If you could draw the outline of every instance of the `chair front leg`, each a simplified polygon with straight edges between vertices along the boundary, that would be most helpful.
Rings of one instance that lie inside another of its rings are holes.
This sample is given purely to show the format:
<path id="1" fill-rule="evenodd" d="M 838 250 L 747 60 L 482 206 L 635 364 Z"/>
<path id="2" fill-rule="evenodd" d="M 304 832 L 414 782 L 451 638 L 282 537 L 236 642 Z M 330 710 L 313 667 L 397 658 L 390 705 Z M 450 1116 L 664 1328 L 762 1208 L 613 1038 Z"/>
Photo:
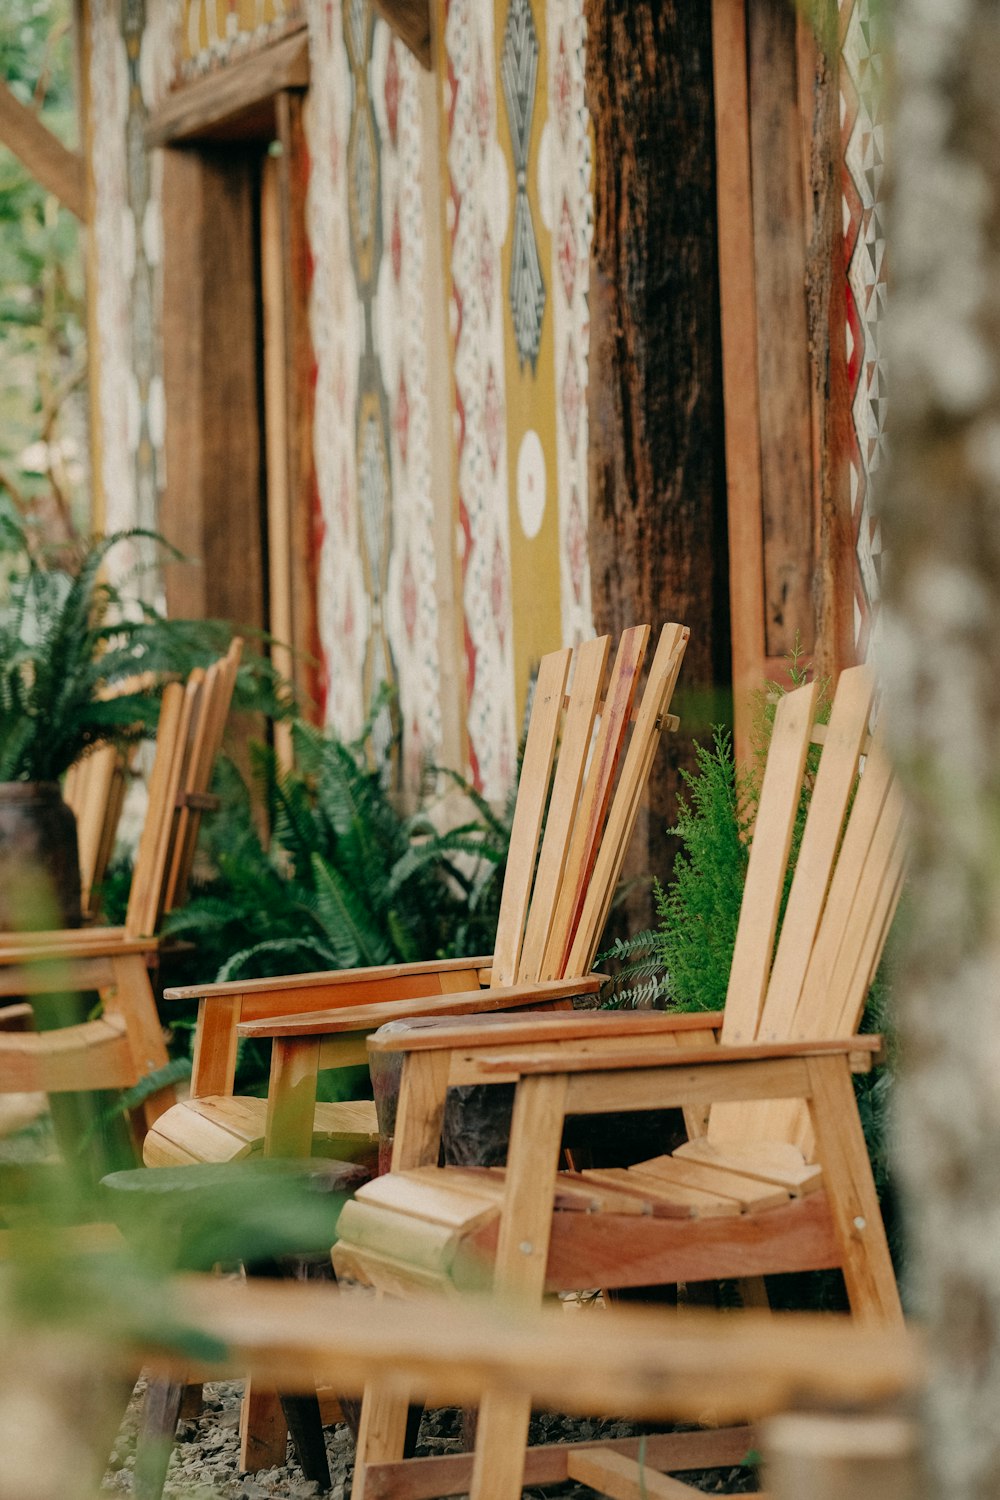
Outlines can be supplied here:
<path id="1" fill-rule="evenodd" d="M 515 1099 L 498 1243 L 494 1288 L 497 1296 L 511 1303 L 537 1305 L 541 1303 L 550 1241 L 554 1198 L 568 1082 L 563 1075 L 528 1077 L 519 1082 Z M 479 1410 L 471 1500 L 516 1500 L 521 1494 L 531 1406 L 529 1397 L 491 1388 L 484 1393 Z"/>
<path id="2" fill-rule="evenodd" d="M 407 1054 L 404 1064 L 397 1111 L 392 1160 L 393 1170 L 400 1171 L 437 1164 L 438 1160 L 451 1057 L 443 1050 Z M 404 1458 L 410 1402 L 407 1390 L 383 1381 L 372 1381 L 365 1386 L 358 1437 L 356 1461 L 351 1493 L 352 1500 L 366 1500 L 368 1466 Z"/>
<path id="3" fill-rule="evenodd" d="M 901 1326 L 903 1315 L 897 1285 L 886 1238 L 846 1056 L 811 1056 L 807 1061 L 811 1095 L 809 1107 L 816 1136 L 817 1150 L 841 1256 L 841 1265 L 852 1311 L 859 1320 Z"/>

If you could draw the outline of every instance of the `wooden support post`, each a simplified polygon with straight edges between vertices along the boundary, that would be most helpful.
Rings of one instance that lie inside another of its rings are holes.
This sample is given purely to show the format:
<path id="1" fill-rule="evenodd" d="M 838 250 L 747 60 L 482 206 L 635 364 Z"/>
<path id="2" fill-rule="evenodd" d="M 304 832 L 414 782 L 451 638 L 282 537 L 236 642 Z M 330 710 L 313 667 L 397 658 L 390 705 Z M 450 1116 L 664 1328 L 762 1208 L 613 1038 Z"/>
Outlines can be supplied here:
<path id="1" fill-rule="evenodd" d="M 915 1423 L 896 1417 L 852 1416 L 848 1417 L 790 1414 L 774 1419 L 763 1428 L 761 1442 L 765 1457 L 766 1484 L 771 1500 L 837 1500 L 916 1500 L 921 1492 L 918 1433 Z"/>
<path id="2" fill-rule="evenodd" d="M 311 1153 L 316 1100 L 319 1048 L 319 1039 L 292 1040 L 277 1037 L 273 1043 L 264 1149 L 265 1156 L 293 1158 L 309 1157 Z"/>

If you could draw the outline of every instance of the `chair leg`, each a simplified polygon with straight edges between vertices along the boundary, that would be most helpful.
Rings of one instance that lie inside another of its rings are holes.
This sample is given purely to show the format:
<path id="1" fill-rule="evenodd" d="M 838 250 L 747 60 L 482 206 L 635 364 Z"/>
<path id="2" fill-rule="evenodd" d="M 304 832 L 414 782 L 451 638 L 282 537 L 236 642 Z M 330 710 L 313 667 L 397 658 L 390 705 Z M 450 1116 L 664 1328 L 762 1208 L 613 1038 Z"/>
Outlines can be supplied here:
<path id="1" fill-rule="evenodd" d="M 145 1398 L 137 1447 L 133 1493 L 135 1500 L 160 1500 L 164 1485 L 185 1388 L 183 1382 L 156 1380 L 149 1384 Z"/>
<path id="2" fill-rule="evenodd" d="M 252 1378 L 246 1381 L 241 1409 L 240 1432 L 240 1469 L 250 1473 L 285 1464 L 287 1455 L 287 1429 L 278 1394 L 273 1387 Z"/>
<path id="3" fill-rule="evenodd" d="M 185 1385 L 180 1410 L 180 1419 L 190 1421 L 196 1420 L 202 1416 L 204 1408 L 203 1386 L 201 1383 Z"/>
<path id="4" fill-rule="evenodd" d="M 565 1076 L 521 1078 L 516 1091 L 495 1270 L 495 1294 L 521 1306 L 539 1305 L 543 1295 L 567 1087 Z M 531 1407 L 530 1397 L 494 1388 L 485 1392 L 479 1408 L 471 1500 L 516 1500 L 521 1495 Z"/>
<path id="5" fill-rule="evenodd" d="M 809 1103 L 826 1190 L 841 1255 L 841 1264 L 852 1312 L 861 1321 L 902 1326 L 902 1309 L 846 1058 L 838 1056 L 816 1057 L 806 1062 L 811 1092 Z"/>
<path id="6" fill-rule="evenodd" d="M 387 1389 L 381 1383 L 369 1382 L 364 1392 L 355 1466 L 350 1500 L 369 1500 L 366 1495 L 368 1466 L 381 1463 L 398 1461 L 403 1458 L 406 1448 L 409 1408 L 407 1397 L 399 1394 L 396 1388 Z"/>
<path id="7" fill-rule="evenodd" d="M 281 1395 L 280 1400 L 282 1409 L 305 1479 L 317 1482 L 321 1490 L 328 1490 L 331 1486 L 329 1467 L 318 1399 L 315 1394 L 299 1395 Z"/>

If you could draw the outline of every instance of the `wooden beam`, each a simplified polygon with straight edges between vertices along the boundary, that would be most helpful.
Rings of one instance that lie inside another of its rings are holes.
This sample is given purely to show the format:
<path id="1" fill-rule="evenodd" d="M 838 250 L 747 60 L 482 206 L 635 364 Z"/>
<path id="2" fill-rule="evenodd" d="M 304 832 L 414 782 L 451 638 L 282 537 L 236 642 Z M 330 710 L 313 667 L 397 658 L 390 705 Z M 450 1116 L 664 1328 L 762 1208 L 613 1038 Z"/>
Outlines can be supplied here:
<path id="1" fill-rule="evenodd" d="M 304 27 L 284 39 L 233 64 L 221 72 L 198 80 L 173 91 L 150 117 L 145 130 L 145 144 L 150 148 L 196 140 L 266 133 L 260 124 L 262 110 L 273 112 L 273 96 L 285 89 L 305 89 L 309 86 L 310 73 L 307 31 Z M 247 128 L 241 133 L 241 121 Z"/>
<path id="2" fill-rule="evenodd" d="M 750 761 L 751 696 L 764 677 L 764 549 L 762 519 L 757 330 L 747 58 L 747 26 L 744 0 L 713 0 L 712 17 L 716 140 L 725 144 L 717 153 L 718 246 L 730 567 L 729 575 L 736 756 L 743 765 Z"/>
<path id="3" fill-rule="evenodd" d="M 374 0 L 375 9 L 417 58 L 425 69 L 432 69 L 431 28 L 429 0 Z"/>
<path id="4" fill-rule="evenodd" d="M 0 80 L 0 142 L 14 153 L 33 177 L 79 219 L 85 223 L 87 219 L 86 175 L 83 156 L 66 148 L 30 108 L 20 102 L 6 83 Z"/>
<path id="5" fill-rule="evenodd" d="M 790 7 L 751 6 L 747 42 L 755 297 L 757 312 L 757 365 L 763 552 L 763 620 L 766 656 L 784 658 L 797 643 L 811 656 L 815 646 L 813 438 L 806 295 L 805 198 L 803 188 L 803 145 L 798 93 L 796 12 Z M 811 135 L 810 101 L 805 101 Z"/>

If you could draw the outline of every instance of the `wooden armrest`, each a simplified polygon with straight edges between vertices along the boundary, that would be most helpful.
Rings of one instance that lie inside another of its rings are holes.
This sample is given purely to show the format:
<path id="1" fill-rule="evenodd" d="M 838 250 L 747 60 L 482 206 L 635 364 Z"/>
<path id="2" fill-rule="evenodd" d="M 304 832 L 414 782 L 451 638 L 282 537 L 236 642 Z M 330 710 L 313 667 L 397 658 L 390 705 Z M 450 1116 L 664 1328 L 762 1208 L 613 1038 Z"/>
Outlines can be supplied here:
<path id="1" fill-rule="evenodd" d="M 7 968 L 15 966 L 43 965 L 52 972 L 62 964 L 154 954 L 158 952 L 159 944 L 157 938 L 123 938 L 97 942 L 81 934 L 81 942 L 68 941 L 62 944 L 23 942 L 17 947 L 6 947 L 0 950 L 0 973 Z"/>
<path id="2" fill-rule="evenodd" d="M 400 1029 L 370 1038 L 369 1047 L 372 1052 L 446 1050 L 514 1045 L 549 1041 L 560 1042 L 576 1039 L 674 1034 L 687 1031 L 719 1031 L 723 1020 L 723 1012 L 677 1013 L 651 1012 L 584 1011 L 526 1015 L 481 1014 L 453 1026 L 438 1018 L 407 1017 Z"/>
<path id="3" fill-rule="evenodd" d="M 137 1081 L 136 1069 L 130 1053 L 124 1019 L 116 1017 L 102 1018 L 46 1032 L 9 1033 L 0 1036 L 0 1086 L 4 1092 L 38 1092 L 49 1093 L 93 1089 L 129 1087 Z"/>
<path id="4" fill-rule="evenodd" d="M 0 963 L 8 961 L 8 953 L 26 948 L 43 948 L 58 951 L 66 947 L 80 949 L 86 946 L 100 946 L 125 941 L 126 935 L 124 927 L 90 926 L 80 928 L 9 932 L 0 934 Z"/>
<path id="5" fill-rule="evenodd" d="M 492 955 L 342 970 L 331 970 L 253 980 L 238 980 L 215 983 L 170 987 L 163 992 L 166 1000 L 184 1000 L 250 996 L 284 990 L 290 991 L 350 984 L 405 978 L 409 976 L 442 974 L 457 970 L 473 969 L 488 971 L 492 963 Z"/>
<path id="6" fill-rule="evenodd" d="M 67 930 L 65 942 L 49 942 L 35 943 L 35 934 L 23 935 L 18 946 L 6 946 L 0 949 L 0 970 L 12 966 L 43 965 L 53 970 L 59 965 L 69 962 L 119 958 L 157 953 L 159 946 L 157 938 L 125 938 L 121 929 L 106 929 L 108 937 L 98 941 L 93 933 L 78 933 Z"/>
<path id="7" fill-rule="evenodd" d="M 241 1037 L 318 1036 L 340 1033 L 372 1031 L 389 1022 L 419 1017 L 501 1011 L 510 1008 L 542 1004 L 596 993 L 601 983 L 601 976 L 591 975 L 579 979 L 538 982 L 528 985 L 451 993 L 422 999 L 392 1000 L 380 1003 L 295 1015 L 288 1015 L 241 1022 L 236 1028 Z"/>
<path id="8" fill-rule="evenodd" d="M 846 1055 L 852 1071 L 866 1072 L 884 1056 L 882 1038 L 876 1034 L 843 1039 L 723 1046 L 697 1049 L 658 1045 L 652 1037 L 633 1048 L 611 1047 L 603 1053 L 570 1044 L 521 1051 L 495 1046 L 474 1058 L 477 1073 L 512 1075 L 600 1072 L 614 1070 L 674 1067 L 693 1068 L 706 1065 L 712 1067 L 758 1061 L 800 1060 L 811 1056 Z"/>

